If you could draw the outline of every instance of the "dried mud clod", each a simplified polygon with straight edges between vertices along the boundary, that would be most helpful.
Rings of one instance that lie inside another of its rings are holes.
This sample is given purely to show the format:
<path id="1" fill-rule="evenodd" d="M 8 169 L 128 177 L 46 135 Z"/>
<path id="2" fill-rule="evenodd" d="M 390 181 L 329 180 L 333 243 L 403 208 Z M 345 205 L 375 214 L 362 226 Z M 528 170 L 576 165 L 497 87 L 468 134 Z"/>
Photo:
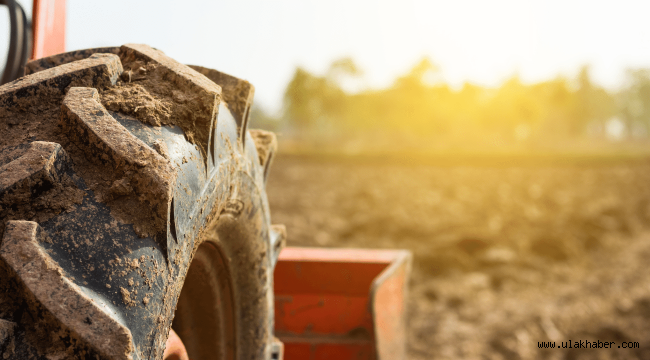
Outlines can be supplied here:
<path id="1" fill-rule="evenodd" d="M 147 124 L 157 126 L 171 124 L 172 106 L 170 102 L 164 100 L 160 100 L 149 93 L 146 88 L 139 84 L 130 84 L 111 89 L 103 93 L 102 100 L 103 105 L 109 110 L 120 112 L 132 115 Z"/>
<path id="2" fill-rule="evenodd" d="M 116 198 L 129 195 L 133 193 L 133 189 L 130 184 L 129 178 L 122 178 L 114 181 L 108 191 L 108 195 L 112 198 Z"/>
<path id="3" fill-rule="evenodd" d="M 154 149 L 162 156 L 166 159 L 170 159 L 169 151 L 168 150 L 167 146 L 163 140 L 159 139 L 158 138 L 153 144 Z"/>
<path id="4" fill-rule="evenodd" d="M 120 290 L 122 297 L 123 301 L 127 306 L 128 307 L 132 307 L 136 305 L 136 301 L 135 300 L 131 298 L 131 293 L 125 288 L 121 287 Z"/>

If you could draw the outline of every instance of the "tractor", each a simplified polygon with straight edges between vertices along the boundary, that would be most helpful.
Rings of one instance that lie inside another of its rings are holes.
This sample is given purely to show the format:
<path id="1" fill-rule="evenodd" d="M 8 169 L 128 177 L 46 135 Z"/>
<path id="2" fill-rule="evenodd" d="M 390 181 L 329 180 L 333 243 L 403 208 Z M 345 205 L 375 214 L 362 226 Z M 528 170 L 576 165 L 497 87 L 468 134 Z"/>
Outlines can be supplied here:
<path id="1" fill-rule="evenodd" d="M 1 0 L 9 10 L 10 44 L 0 86 L 0 353 L 3 359 L 403 359 L 405 355 L 405 299 L 412 254 L 403 250 L 331 249 L 286 247 L 286 227 L 272 224 L 265 186 L 278 143 L 274 133 L 249 128 L 254 88 L 249 82 L 217 70 L 177 62 L 158 49 L 140 43 L 65 52 L 65 0 L 34 0 L 31 20 L 16 0 Z"/>

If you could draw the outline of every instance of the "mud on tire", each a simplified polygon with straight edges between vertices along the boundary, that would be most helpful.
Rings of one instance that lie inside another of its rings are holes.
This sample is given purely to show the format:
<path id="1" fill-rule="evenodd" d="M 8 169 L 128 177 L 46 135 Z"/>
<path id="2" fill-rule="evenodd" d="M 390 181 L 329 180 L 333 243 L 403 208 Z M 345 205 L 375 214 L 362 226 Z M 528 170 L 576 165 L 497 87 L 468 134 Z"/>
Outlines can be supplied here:
<path id="1" fill-rule="evenodd" d="M 171 326 L 180 334 L 192 359 L 265 359 L 274 356 L 273 326 L 272 271 L 285 235 L 282 226 L 271 226 L 264 184 L 275 147 L 274 134 L 246 129 L 254 89 L 249 83 L 211 69 L 184 66 L 149 46 L 128 44 L 120 47 L 82 50 L 33 61 L 26 66 L 26 76 L 0 88 L 0 352 L 4 359 L 160 359 Z"/>

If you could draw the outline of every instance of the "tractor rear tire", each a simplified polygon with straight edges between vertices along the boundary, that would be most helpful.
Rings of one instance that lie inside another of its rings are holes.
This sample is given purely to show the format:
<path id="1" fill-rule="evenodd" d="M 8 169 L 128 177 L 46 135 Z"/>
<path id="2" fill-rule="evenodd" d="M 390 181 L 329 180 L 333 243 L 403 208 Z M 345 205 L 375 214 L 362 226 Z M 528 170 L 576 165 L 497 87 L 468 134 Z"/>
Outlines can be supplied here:
<path id="1" fill-rule="evenodd" d="M 118 47 L 81 50 L 34 61 L 27 64 L 24 77 L 0 87 L 0 353 L 4 359 L 160 359 L 171 327 L 183 341 L 191 359 L 272 359 L 280 347 L 273 338 L 273 269 L 285 237 L 283 226 L 272 226 L 264 185 L 276 143 L 273 134 L 246 129 L 254 90 L 250 83 L 214 70 L 183 65 L 148 46 L 131 44 Z"/>

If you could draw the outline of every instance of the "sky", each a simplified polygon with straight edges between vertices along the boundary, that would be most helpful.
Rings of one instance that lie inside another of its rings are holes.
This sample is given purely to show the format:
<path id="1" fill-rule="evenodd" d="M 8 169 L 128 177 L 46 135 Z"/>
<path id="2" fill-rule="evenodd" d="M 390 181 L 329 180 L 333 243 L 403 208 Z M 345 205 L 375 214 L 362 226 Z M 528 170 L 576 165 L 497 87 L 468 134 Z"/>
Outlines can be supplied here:
<path id="1" fill-rule="evenodd" d="M 625 68 L 650 66 L 650 27 L 647 19 L 650 12 L 650 1 L 603 1 L 542 0 L 536 1 L 494 0 L 428 0 L 330 0 L 326 1 L 298 0 L 183 1 L 67 0 L 67 50 L 130 43 L 144 43 L 154 46 L 179 61 L 213 68 L 248 80 L 256 86 L 256 102 L 268 111 L 277 113 L 281 108 L 283 91 L 298 65 L 316 74 L 324 74 L 331 62 L 350 55 L 363 71 L 362 87 L 377 88 L 388 86 L 426 55 L 440 68 L 442 80 L 457 88 L 466 82 L 495 87 L 516 73 L 525 82 L 544 81 L 560 75 L 573 77 L 582 65 L 589 63 L 595 82 L 614 90 L 623 83 Z"/>

